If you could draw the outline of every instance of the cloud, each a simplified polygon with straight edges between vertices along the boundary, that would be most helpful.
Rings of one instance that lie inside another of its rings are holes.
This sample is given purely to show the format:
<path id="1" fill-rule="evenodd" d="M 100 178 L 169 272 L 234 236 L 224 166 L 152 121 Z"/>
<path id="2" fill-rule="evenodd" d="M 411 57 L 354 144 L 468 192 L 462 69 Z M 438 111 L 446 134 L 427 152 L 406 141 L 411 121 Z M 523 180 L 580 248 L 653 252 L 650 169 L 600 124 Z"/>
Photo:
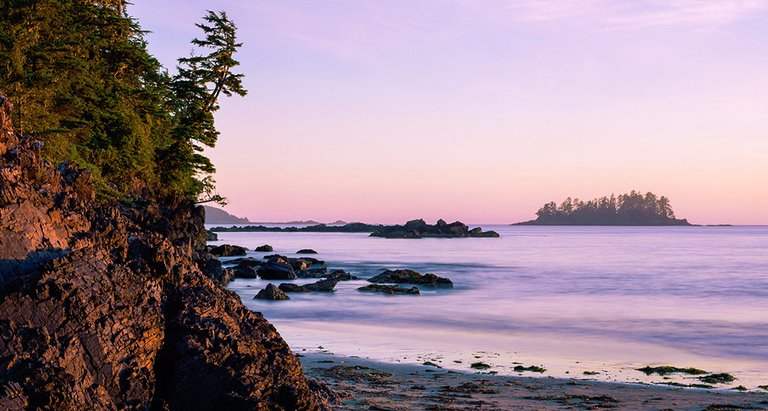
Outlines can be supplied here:
<path id="1" fill-rule="evenodd" d="M 504 6 L 513 18 L 523 21 L 534 22 L 559 22 L 564 20 L 583 21 L 608 29 L 636 29 L 665 26 L 684 26 L 700 29 L 711 28 L 731 23 L 761 13 L 768 11 L 768 1 L 762 0 L 633 0 L 629 1 L 607 0 L 506 0 Z"/>

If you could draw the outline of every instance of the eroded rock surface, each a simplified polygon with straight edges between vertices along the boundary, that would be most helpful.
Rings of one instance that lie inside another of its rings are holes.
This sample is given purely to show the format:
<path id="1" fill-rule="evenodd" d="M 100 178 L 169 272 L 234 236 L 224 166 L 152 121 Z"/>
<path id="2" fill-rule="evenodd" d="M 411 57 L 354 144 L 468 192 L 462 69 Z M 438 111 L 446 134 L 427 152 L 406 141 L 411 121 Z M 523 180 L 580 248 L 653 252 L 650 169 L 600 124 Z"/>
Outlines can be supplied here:
<path id="1" fill-rule="evenodd" d="M 310 387 L 296 358 L 274 328 L 260 315 L 243 306 L 236 294 L 221 287 L 216 281 L 202 272 L 197 264 L 217 266 L 215 259 L 201 260 L 205 254 L 204 210 L 189 202 L 170 199 L 162 202 L 138 201 L 131 204 L 94 205 L 90 174 L 71 163 L 58 167 L 40 159 L 40 144 L 10 130 L 10 105 L 4 97 L 0 100 L 0 272 L 0 409 L 61 409 L 65 410 L 170 409 L 200 410 L 215 409 L 290 410 L 324 408 L 324 402 Z"/>

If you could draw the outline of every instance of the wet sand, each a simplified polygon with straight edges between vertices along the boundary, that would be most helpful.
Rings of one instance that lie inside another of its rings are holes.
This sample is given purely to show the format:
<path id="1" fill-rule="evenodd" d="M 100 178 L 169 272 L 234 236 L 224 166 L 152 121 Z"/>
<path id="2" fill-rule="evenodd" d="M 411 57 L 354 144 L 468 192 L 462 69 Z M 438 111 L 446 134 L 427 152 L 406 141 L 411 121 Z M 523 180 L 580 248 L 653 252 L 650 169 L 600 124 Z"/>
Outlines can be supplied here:
<path id="1" fill-rule="evenodd" d="M 652 385 L 601 382 L 584 379 L 566 379 L 547 377 L 521 377 L 451 371 L 429 365 L 387 364 L 354 357 L 339 357 L 329 353 L 304 353 L 300 358 L 308 377 L 325 382 L 337 395 L 334 409 L 343 410 L 462 410 L 471 409 L 494 410 L 582 410 L 605 409 L 642 410 L 768 410 L 768 392 L 724 390 L 685 389 Z"/>

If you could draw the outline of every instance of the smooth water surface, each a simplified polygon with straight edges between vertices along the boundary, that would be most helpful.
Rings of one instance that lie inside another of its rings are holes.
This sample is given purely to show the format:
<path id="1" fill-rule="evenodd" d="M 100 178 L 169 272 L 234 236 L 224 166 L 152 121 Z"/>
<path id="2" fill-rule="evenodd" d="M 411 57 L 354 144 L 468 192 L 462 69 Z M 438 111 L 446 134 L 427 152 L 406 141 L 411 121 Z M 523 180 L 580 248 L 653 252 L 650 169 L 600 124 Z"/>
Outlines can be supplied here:
<path id="1" fill-rule="evenodd" d="M 219 233 L 220 243 L 238 244 L 252 249 L 261 244 L 274 245 L 276 253 L 292 256 L 301 248 L 314 248 L 330 268 L 340 268 L 366 279 L 385 269 L 407 268 L 448 277 L 456 284 L 452 289 L 422 288 L 422 296 L 387 296 L 357 292 L 367 281 L 340 282 L 334 294 L 291 294 L 291 301 L 279 302 L 252 300 L 267 281 L 237 279 L 229 285 L 252 310 L 263 312 L 295 350 L 321 346 L 339 355 L 357 355 L 384 361 L 415 362 L 433 359 L 446 368 L 466 369 L 477 358 L 494 366 L 493 371 L 511 375 L 515 363 L 543 365 L 552 376 L 581 376 L 583 371 L 600 371 L 594 378 L 627 381 L 659 381 L 660 377 L 646 377 L 633 369 L 648 364 L 667 364 L 733 373 L 749 389 L 768 383 L 768 227 L 561 227 L 483 226 L 500 232 L 501 238 L 399 240 L 374 238 L 364 234 L 332 233 Z M 256 258 L 267 254 L 251 252 Z M 316 280 L 296 280 L 301 284 Z"/>

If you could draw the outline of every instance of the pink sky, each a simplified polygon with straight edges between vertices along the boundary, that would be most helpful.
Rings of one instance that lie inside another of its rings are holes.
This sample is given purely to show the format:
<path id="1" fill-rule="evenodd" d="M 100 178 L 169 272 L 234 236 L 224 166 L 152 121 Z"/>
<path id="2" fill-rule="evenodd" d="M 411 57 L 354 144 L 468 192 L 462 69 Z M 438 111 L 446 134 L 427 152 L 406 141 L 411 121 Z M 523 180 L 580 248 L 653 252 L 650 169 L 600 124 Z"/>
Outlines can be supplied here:
<path id="1" fill-rule="evenodd" d="M 250 95 L 225 101 L 216 121 L 221 133 L 219 145 L 208 153 L 217 166 L 218 190 L 230 200 L 226 210 L 258 222 L 309 219 L 395 223 L 414 218 L 460 220 L 477 223 L 505 223 L 531 219 L 542 203 L 571 196 L 586 199 L 635 189 L 669 196 L 677 215 L 696 223 L 768 224 L 768 3 L 760 1 L 648 0 L 585 0 L 570 2 L 539 0 L 448 0 L 218 1 L 137 0 L 130 10 L 149 31 L 150 50 L 171 70 L 175 58 L 188 53 L 197 22 L 207 8 L 225 9 L 237 23 L 244 46 L 239 57 Z"/>

